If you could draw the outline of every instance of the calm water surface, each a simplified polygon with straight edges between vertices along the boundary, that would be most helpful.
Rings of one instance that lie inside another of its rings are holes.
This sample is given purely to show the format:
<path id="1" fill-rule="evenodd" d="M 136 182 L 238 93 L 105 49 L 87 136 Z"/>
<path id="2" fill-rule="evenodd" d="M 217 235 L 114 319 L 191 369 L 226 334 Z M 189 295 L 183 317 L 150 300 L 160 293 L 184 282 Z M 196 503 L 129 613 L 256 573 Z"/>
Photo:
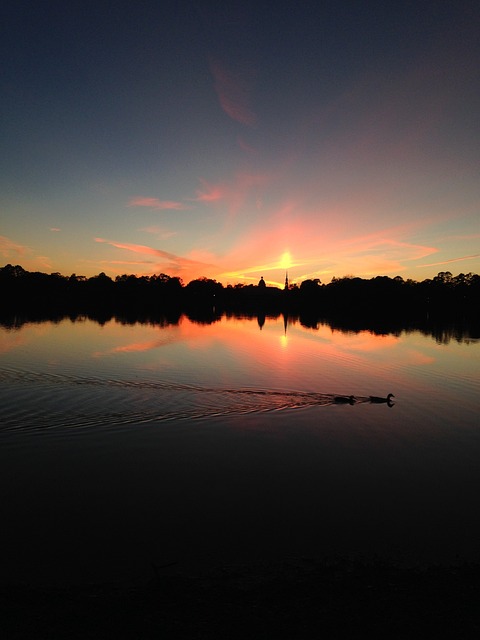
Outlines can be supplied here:
<path id="1" fill-rule="evenodd" d="M 173 325 L 122 324 L 114 320 L 102 325 L 89 320 L 26 324 L 18 329 L 0 329 L 0 470 L 2 581 L 70 582 L 151 577 L 151 566 L 176 562 L 178 567 L 301 556 L 383 557 L 401 562 L 480 560 L 478 502 L 480 446 L 479 407 L 480 342 L 473 339 L 439 341 L 418 332 L 378 335 L 368 332 L 339 332 L 323 324 L 311 330 L 296 322 L 268 318 L 262 328 L 252 319 L 224 318 L 212 324 L 198 324 L 184 317 Z M 382 396 L 395 393 L 395 405 L 369 403 L 369 395 Z M 335 402 L 337 395 L 356 396 L 354 405 Z"/>

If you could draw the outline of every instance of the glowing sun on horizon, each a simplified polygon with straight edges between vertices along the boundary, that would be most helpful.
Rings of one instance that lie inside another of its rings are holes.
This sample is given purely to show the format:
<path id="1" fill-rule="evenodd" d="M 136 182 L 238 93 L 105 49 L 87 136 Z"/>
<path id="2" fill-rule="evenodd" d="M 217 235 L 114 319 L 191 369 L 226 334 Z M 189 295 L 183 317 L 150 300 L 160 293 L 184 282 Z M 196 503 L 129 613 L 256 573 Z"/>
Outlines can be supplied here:
<path id="1" fill-rule="evenodd" d="M 282 255 L 280 259 L 280 267 L 285 270 L 288 270 L 292 265 L 292 260 L 291 255 L 289 251 L 285 251 Z"/>

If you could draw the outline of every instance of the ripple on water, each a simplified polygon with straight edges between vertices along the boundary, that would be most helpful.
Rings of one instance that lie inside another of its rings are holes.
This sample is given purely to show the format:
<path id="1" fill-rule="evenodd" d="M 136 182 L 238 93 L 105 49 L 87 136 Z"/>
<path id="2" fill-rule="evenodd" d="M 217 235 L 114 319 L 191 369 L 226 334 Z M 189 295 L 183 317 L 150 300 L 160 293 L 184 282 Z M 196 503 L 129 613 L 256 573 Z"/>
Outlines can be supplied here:
<path id="1" fill-rule="evenodd" d="M 1 431 L 23 431 L 57 429 L 79 429 L 91 427 L 106 427 L 168 420 L 201 419 L 209 417 L 283 410 L 304 407 L 333 405 L 339 402 L 338 396 L 323 393 L 264 389 L 236 389 L 204 387 L 163 381 L 114 379 L 3 369 L 0 373 Z M 356 403 L 366 402 L 369 398 L 357 398 Z"/>

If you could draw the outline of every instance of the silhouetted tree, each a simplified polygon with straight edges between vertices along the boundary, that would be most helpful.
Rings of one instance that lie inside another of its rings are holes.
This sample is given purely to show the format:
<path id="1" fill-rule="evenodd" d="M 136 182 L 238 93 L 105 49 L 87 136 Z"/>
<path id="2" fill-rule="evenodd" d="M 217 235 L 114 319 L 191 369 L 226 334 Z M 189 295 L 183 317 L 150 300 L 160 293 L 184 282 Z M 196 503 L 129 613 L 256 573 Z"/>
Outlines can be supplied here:
<path id="1" fill-rule="evenodd" d="M 428 314 L 443 316 L 467 314 L 471 317 L 480 317 L 480 276 L 472 273 L 453 275 L 449 272 L 441 272 L 433 278 L 418 282 L 400 277 L 377 276 L 368 280 L 351 276 L 335 278 L 325 286 L 318 278 L 307 279 L 285 291 L 276 287 L 240 284 L 224 286 L 215 280 L 204 277 L 193 280 L 184 286 L 180 278 L 162 273 L 150 276 L 120 275 L 113 280 L 103 272 L 90 278 L 73 274 L 66 278 L 57 272 L 50 274 L 26 271 L 19 265 L 6 264 L 0 271 L 0 290 L 1 310 L 26 310 L 40 314 L 65 312 L 73 317 L 77 314 L 102 312 L 107 317 L 112 313 L 120 312 L 127 318 L 148 317 L 150 313 L 171 312 L 175 318 L 183 308 L 210 308 L 209 315 L 201 314 L 202 318 L 215 319 L 220 311 L 244 312 L 257 318 L 257 312 L 261 314 L 278 314 L 287 309 L 289 314 L 300 311 L 303 319 L 309 326 L 314 326 L 320 316 L 354 316 L 420 318 Z"/>
<path id="2" fill-rule="evenodd" d="M 191 281 L 186 285 L 185 292 L 187 296 L 187 301 L 192 304 L 213 305 L 220 304 L 222 300 L 223 285 L 215 280 L 203 277 Z"/>

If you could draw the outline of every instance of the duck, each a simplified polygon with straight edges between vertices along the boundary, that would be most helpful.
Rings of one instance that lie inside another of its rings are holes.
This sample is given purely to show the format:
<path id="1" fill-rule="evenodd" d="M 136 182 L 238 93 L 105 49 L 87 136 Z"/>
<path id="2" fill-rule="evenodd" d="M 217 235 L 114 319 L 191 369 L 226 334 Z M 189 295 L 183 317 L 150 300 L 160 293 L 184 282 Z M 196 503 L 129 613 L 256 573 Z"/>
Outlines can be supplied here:
<path id="1" fill-rule="evenodd" d="M 370 402 L 373 403 L 386 403 L 390 406 L 392 406 L 393 405 L 392 398 L 395 398 L 394 394 L 390 393 L 385 397 L 369 396 Z"/>
<path id="2" fill-rule="evenodd" d="M 355 402 L 355 398 L 352 394 L 351 396 L 335 396 L 334 398 L 334 402 L 338 404 L 348 404 L 346 403 L 353 405 Z"/>

